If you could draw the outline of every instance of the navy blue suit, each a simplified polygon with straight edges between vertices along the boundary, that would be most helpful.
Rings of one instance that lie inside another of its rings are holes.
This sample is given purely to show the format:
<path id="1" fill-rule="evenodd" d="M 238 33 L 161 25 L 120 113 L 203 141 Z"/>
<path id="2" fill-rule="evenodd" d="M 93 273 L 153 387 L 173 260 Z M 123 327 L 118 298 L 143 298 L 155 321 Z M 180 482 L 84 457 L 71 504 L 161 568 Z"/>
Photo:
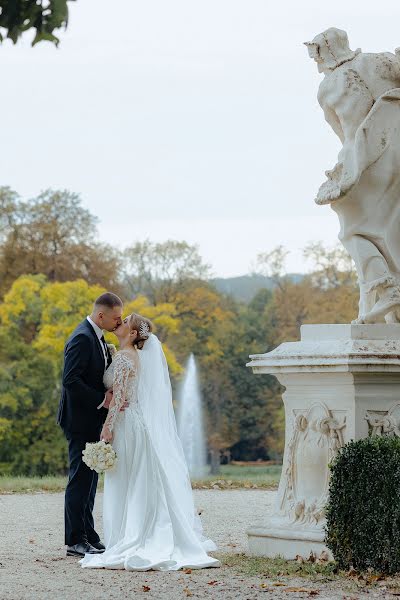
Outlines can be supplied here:
<path id="1" fill-rule="evenodd" d="M 61 396 L 57 419 L 58 424 L 62 427 L 69 444 L 69 479 L 65 494 L 65 543 L 70 546 L 86 540 L 93 543 L 99 541 L 99 537 L 95 530 L 92 513 L 97 486 L 98 475 L 82 462 L 82 452 L 86 443 L 98 441 L 103 423 L 108 410 L 96 408 L 103 402 L 105 391 L 103 381 L 105 362 L 101 343 L 89 322 L 85 319 L 74 331 L 65 345 Z M 108 352 L 107 367 L 111 362 L 111 356 Z"/>

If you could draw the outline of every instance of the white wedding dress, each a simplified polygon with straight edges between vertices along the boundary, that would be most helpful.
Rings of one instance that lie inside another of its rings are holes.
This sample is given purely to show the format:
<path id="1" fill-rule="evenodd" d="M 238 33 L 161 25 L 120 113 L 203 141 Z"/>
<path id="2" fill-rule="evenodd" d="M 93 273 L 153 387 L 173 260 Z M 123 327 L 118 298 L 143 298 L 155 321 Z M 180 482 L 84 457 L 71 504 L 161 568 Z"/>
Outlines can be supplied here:
<path id="1" fill-rule="evenodd" d="M 117 464 L 105 473 L 103 507 L 103 519 L 106 550 L 103 554 L 92 555 L 88 554 L 80 561 L 82 567 L 135 570 L 176 570 L 184 568 L 220 567 L 219 561 L 207 555 L 207 551 L 216 549 L 215 543 L 203 537 L 200 519 L 195 511 L 191 486 L 182 448 L 177 434 L 172 405 L 169 375 L 162 347 L 157 337 L 151 333 L 142 350 L 138 350 L 137 356 L 138 362 L 134 364 L 129 353 L 118 352 L 104 377 L 105 384 L 108 389 L 112 387 L 115 406 L 109 410 L 107 422 L 114 433 L 113 446 L 117 455 Z M 119 410 L 125 399 L 130 403 L 123 413 Z"/>

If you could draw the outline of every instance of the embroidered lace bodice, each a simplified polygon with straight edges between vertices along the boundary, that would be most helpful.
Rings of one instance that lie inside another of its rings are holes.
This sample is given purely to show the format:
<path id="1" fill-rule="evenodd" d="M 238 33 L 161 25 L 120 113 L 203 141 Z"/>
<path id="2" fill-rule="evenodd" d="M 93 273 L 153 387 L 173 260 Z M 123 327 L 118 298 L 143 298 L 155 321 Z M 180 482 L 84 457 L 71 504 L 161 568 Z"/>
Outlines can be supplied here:
<path id="1" fill-rule="evenodd" d="M 113 389 L 113 395 L 114 405 L 109 408 L 108 415 L 106 421 L 106 425 L 112 432 L 116 420 L 120 413 L 120 408 L 126 400 L 129 404 L 129 409 L 125 410 L 133 409 L 136 413 L 138 409 L 137 391 L 138 377 L 138 365 L 134 364 L 131 357 L 126 353 L 121 351 L 116 353 L 111 364 L 104 375 L 104 384 L 107 389 Z"/>

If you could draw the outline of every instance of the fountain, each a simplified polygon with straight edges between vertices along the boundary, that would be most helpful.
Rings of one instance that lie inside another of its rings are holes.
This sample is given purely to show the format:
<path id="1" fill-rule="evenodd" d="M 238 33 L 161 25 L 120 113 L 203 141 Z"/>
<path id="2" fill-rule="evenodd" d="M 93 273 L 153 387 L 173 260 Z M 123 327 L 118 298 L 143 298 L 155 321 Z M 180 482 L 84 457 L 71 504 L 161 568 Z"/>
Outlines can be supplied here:
<path id="1" fill-rule="evenodd" d="M 190 475 L 196 477 L 200 477 L 205 474 L 206 466 L 206 451 L 203 426 L 203 422 L 201 402 L 201 397 L 198 383 L 197 368 L 194 356 L 191 354 L 187 364 L 185 376 L 181 390 L 177 419 L 178 430 L 189 469 Z"/>

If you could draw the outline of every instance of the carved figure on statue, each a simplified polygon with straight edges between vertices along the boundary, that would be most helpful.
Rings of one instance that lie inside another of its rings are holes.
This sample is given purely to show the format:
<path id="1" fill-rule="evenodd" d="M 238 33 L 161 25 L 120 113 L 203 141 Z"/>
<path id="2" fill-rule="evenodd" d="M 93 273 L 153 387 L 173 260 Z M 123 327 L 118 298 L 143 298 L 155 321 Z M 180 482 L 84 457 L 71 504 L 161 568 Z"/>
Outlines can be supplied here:
<path id="1" fill-rule="evenodd" d="M 329 204 L 338 215 L 340 223 L 339 238 L 354 260 L 359 278 L 360 294 L 359 313 L 355 323 L 400 322 L 400 51 L 380 53 L 364 53 L 359 49 L 351 51 L 346 32 L 335 28 L 330 28 L 306 43 L 310 57 L 316 61 L 319 72 L 325 74 L 318 91 L 318 100 L 324 112 L 325 118 L 343 144 L 336 165 L 326 172 L 327 180 L 320 186 L 316 200 L 317 205 Z"/>

